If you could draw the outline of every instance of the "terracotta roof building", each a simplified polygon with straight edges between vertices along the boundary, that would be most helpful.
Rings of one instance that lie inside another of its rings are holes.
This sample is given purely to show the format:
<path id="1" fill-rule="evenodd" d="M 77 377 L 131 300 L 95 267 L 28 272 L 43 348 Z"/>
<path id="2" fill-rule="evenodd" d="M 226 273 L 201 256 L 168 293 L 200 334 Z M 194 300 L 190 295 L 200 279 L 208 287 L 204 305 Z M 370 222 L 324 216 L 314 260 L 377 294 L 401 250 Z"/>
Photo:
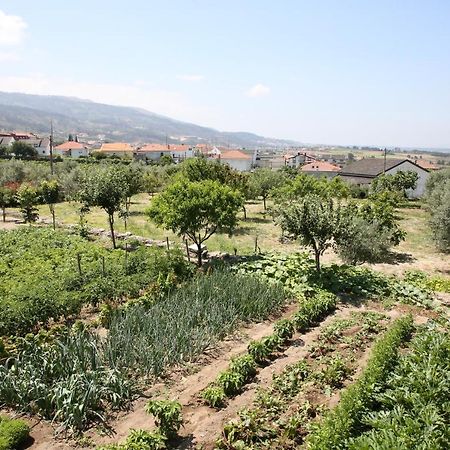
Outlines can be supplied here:
<path id="1" fill-rule="evenodd" d="M 331 172 L 336 173 L 341 171 L 341 168 L 337 166 L 327 162 L 321 161 L 316 161 L 303 165 L 300 169 L 301 171 L 306 172 Z"/>
<path id="2" fill-rule="evenodd" d="M 109 156 L 133 156 L 134 148 L 128 143 L 123 143 L 118 142 L 114 143 L 103 143 L 101 147 L 98 151 L 106 154 Z"/>
<path id="3" fill-rule="evenodd" d="M 81 157 L 85 157 L 89 155 L 88 149 L 85 145 L 78 142 L 73 141 L 69 141 L 57 146 L 53 150 L 54 155 L 58 155 L 63 156 L 76 158 Z"/>

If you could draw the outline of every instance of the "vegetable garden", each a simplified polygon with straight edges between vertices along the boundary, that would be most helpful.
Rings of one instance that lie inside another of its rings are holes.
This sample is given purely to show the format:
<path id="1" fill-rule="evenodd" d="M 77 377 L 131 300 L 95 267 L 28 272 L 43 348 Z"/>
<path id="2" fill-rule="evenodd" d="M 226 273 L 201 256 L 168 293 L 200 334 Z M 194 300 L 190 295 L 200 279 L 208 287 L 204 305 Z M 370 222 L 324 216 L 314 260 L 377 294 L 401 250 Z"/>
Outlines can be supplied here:
<path id="1" fill-rule="evenodd" d="M 107 249 L 102 241 L 90 241 L 77 234 L 46 228 L 26 227 L 0 234 L 0 450 L 19 448 L 71 448 L 82 446 L 121 450 L 186 448 L 221 449 L 358 449 L 381 448 L 448 448 L 450 444 L 449 418 L 449 350 L 447 305 L 434 294 L 450 292 L 447 278 L 412 270 L 396 278 L 361 266 L 319 263 L 319 256 L 338 239 L 348 242 L 358 235 L 350 231 L 343 237 L 331 227 L 329 236 L 312 236 L 308 246 L 323 238 L 325 243 L 312 260 L 307 253 L 238 255 L 226 263 L 209 263 L 198 271 L 179 249 L 150 248 L 131 241 L 123 248 Z M 211 207 L 199 241 L 223 228 L 232 228 L 243 199 L 234 189 L 246 180 L 197 162 L 175 173 L 174 196 L 191 194 L 193 187 L 202 187 L 203 171 L 215 169 L 207 177 L 213 197 L 221 184 L 224 203 L 230 202 L 229 221 Z M 181 236 L 201 232 L 194 220 L 206 194 L 200 189 L 191 209 L 181 209 L 173 218 L 170 202 L 159 222 Z M 320 184 L 346 195 L 345 185 L 323 181 L 314 186 L 316 198 L 306 199 L 289 221 L 310 215 L 309 201 L 322 205 Z M 108 214 L 112 230 L 115 214 L 128 218 L 129 210 L 104 208 L 105 188 L 94 203 L 91 190 L 86 189 L 86 204 L 103 208 Z M 299 179 L 276 192 L 287 201 L 307 180 Z M 294 225 L 282 228 L 294 235 L 302 233 Z M 365 259 L 353 253 L 350 262 L 360 262 Z M 270 184 L 261 172 L 261 185 Z M 339 212 L 335 221 L 346 224 Z M 330 200 L 330 211 L 340 211 Z M 379 224 L 377 216 L 371 225 L 374 230 Z M 131 190 L 126 196 L 129 209 Z M 97 174 L 92 172 L 93 185 Z"/>

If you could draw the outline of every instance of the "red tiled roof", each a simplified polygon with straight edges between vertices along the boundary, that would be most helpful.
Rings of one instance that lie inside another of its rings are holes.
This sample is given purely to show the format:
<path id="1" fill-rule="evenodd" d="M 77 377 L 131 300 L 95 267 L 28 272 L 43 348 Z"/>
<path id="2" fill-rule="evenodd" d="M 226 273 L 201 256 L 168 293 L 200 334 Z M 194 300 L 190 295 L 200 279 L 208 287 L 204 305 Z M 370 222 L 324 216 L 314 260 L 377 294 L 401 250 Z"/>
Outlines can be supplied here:
<path id="1" fill-rule="evenodd" d="M 320 161 L 316 161 L 304 165 L 301 167 L 301 171 L 308 172 L 313 172 L 317 171 L 322 172 L 337 172 L 341 170 L 341 168 L 327 162 Z"/>
<path id="2" fill-rule="evenodd" d="M 86 147 L 82 144 L 77 142 L 72 141 L 68 141 L 55 147 L 55 149 L 62 150 L 79 149 L 83 149 Z"/>
<path id="3" fill-rule="evenodd" d="M 100 149 L 98 150 L 101 152 L 131 152 L 133 151 L 133 147 L 128 143 L 122 143 L 119 142 L 115 143 L 103 143 Z"/>
<path id="4" fill-rule="evenodd" d="M 430 170 L 437 170 L 438 168 L 438 166 L 430 162 L 425 160 L 418 159 L 413 161 L 422 168 Z"/>
<path id="5" fill-rule="evenodd" d="M 168 146 L 164 144 L 147 144 L 139 149 L 138 152 L 159 152 L 170 151 L 168 148 Z"/>
<path id="6" fill-rule="evenodd" d="M 223 159 L 250 159 L 252 158 L 248 155 L 244 153 L 239 150 L 231 150 L 222 152 L 220 158 Z"/>

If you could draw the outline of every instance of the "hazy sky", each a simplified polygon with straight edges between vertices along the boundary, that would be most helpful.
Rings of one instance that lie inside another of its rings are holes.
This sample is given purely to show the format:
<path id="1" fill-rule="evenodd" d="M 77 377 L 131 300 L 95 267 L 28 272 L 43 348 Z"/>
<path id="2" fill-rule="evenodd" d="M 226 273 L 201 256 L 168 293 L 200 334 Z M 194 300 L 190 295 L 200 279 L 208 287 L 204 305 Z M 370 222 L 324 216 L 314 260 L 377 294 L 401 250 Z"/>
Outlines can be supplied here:
<path id="1" fill-rule="evenodd" d="M 0 90 L 32 93 L 70 95 L 107 103 L 142 107 L 175 118 L 230 131 L 244 130 L 281 138 L 289 138 L 311 143 L 366 144 L 394 146 L 450 147 L 450 0 L 377 0 L 332 1 L 294 0 L 131 0 L 125 1 L 107 0 L 0 0 Z"/>

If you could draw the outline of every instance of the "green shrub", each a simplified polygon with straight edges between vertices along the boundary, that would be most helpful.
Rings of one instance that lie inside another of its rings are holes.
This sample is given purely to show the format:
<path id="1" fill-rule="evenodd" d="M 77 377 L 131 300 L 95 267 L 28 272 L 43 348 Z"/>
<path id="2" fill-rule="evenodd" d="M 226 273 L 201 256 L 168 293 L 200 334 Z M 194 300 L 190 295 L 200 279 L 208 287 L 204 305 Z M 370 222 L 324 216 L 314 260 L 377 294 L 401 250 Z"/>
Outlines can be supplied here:
<path id="1" fill-rule="evenodd" d="M 205 400 L 206 404 L 215 408 L 222 408 L 225 404 L 226 396 L 223 388 L 218 386 L 211 385 L 202 391 L 201 396 Z"/>
<path id="2" fill-rule="evenodd" d="M 177 433 L 181 426 L 183 421 L 182 416 L 182 407 L 180 403 L 176 401 L 166 400 L 150 400 L 145 406 L 145 411 L 155 417 L 156 425 L 159 427 L 161 434 L 169 439 L 176 437 Z"/>
<path id="3" fill-rule="evenodd" d="M 248 348 L 248 352 L 251 357 L 259 364 L 261 364 L 265 362 L 272 352 L 272 351 L 266 344 L 266 343 L 261 340 L 256 340 L 249 343 Z"/>
<path id="4" fill-rule="evenodd" d="M 274 331 L 276 335 L 280 337 L 283 341 L 286 341 L 292 338 L 294 333 L 294 325 L 292 321 L 288 319 L 282 319 L 275 323 L 274 327 Z"/>
<path id="5" fill-rule="evenodd" d="M 219 375 L 217 379 L 217 383 L 223 390 L 226 396 L 231 397 L 239 393 L 245 383 L 245 377 L 240 373 L 229 370 L 225 370 Z"/>
<path id="6" fill-rule="evenodd" d="M 256 375 L 256 365 L 255 361 L 251 355 L 243 355 L 238 357 L 233 358 L 230 364 L 230 370 L 233 372 L 239 373 L 243 378 L 246 383 Z"/>

